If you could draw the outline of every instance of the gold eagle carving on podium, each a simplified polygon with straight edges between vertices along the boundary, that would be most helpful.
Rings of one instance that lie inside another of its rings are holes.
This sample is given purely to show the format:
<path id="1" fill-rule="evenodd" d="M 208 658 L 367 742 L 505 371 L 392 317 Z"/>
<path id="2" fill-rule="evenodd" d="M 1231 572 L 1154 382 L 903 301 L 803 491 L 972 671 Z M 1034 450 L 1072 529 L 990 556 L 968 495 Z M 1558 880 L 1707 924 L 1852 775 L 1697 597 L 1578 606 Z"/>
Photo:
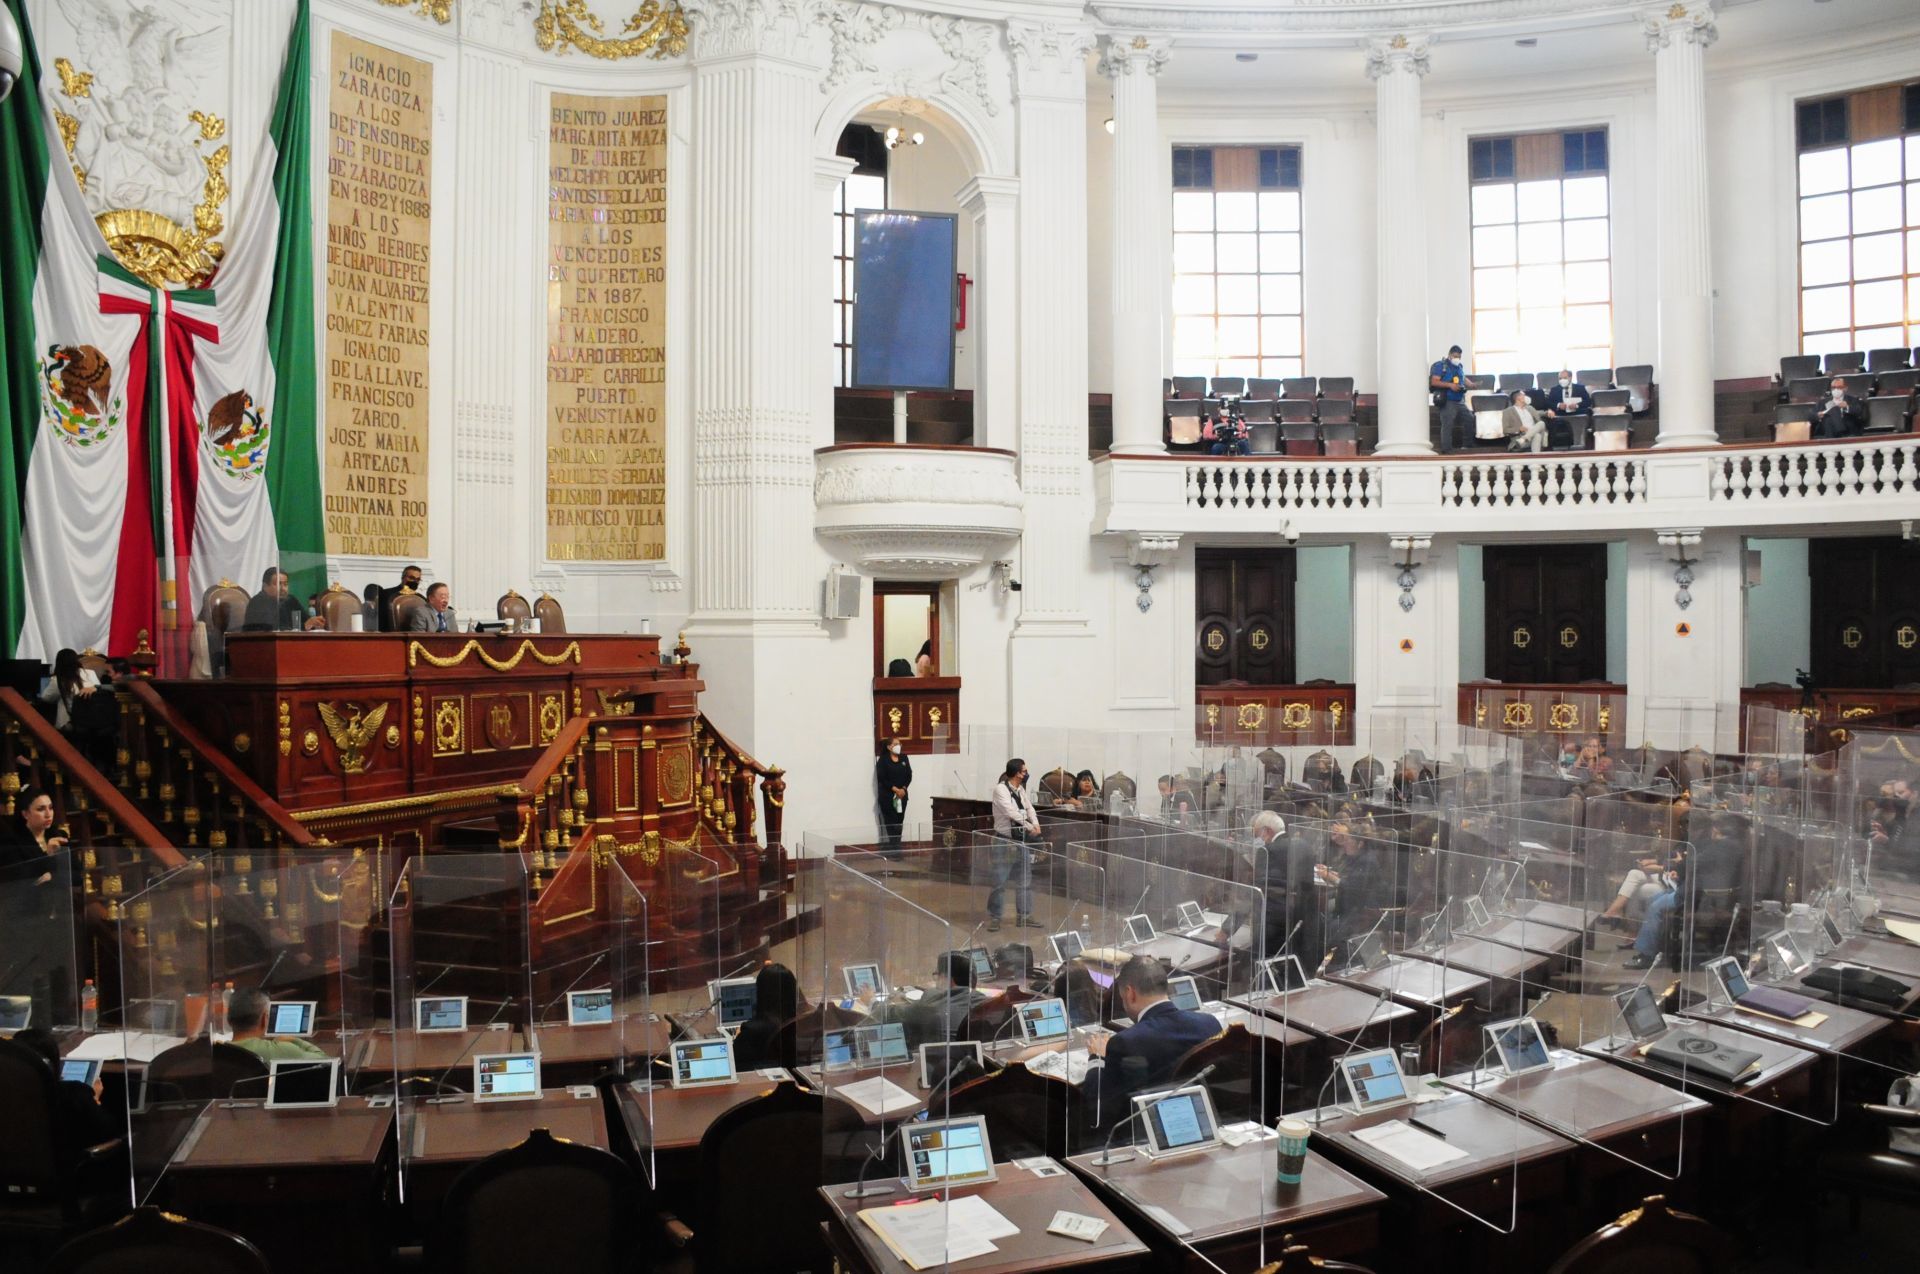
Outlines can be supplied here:
<path id="1" fill-rule="evenodd" d="M 317 706 L 320 717 L 338 753 L 343 774 L 357 774 L 365 772 L 371 765 L 367 750 L 376 737 L 389 709 L 388 703 L 377 704 L 369 711 L 358 704 L 350 702 L 344 705 L 345 715 L 332 702 L 320 702 Z"/>

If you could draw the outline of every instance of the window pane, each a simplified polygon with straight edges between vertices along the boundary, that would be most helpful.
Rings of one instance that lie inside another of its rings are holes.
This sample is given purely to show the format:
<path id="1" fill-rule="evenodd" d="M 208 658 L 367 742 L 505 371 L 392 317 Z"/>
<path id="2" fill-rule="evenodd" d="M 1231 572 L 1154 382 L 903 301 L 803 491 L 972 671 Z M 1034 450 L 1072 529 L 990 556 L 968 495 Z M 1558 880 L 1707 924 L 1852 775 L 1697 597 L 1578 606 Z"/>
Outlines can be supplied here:
<path id="1" fill-rule="evenodd" d="M 1906 188 L 1906 213 L 1905 224 L 1910 227 L 1920 227 L 1920 181 L 1909 182 Z"/>
<path id="2" fill-rule="evenodd" d="M 1206 234 L 1175 234 L 1173 260 L 1175 271 L 1181 273 L 1208 273 L 1214 269 L 1213 236 Z"/>
<path id="3" fill-rule="evenodd" d="M 1301 323 L 1297 317 L 1268 317 L 1261 320 L 1261 353 L 1274 354 L 1285 356 L 1301 354 Z"/>
<path id="4" fill-rule="evenodd" d="M 1515 265 L 1516 239 L 1515 227 L 1501 225 L 1477 227 L 1473 231 L 1472 262 L 1477 266 Z"/>
<path id="5" fill-rule="evenodd" d="M 1566 338 L 1569 343 L 1577 345 L 1602 346 L 1609 345 L 1611 340 L 1610 323 L 1610 307 L 1604 305 L 1570 306 L 1566 312 Z"/>
<path id="6" fill-rule="evenodd" d="M 1896 229 L 1902 225 L 1902 189 L 1898 184 L 1854 192 L 1853 198 L 1853 233 L 1860 234 Z"/>
<path id="7" fill-rule="evenodd" d="M 1517 344 L 1518 334 L 1516 312 L 1510 309 L 1475 311 L 1474 318 L 1475 367 L 1478 367 L 1485 357 L 1487 351 L 1510 350 Z"/>
<path id="8" fill-rule="evenodd" d="M 1920 135 L 1913 135 L 1905 138 L 1905 167 L 1906 175 L 1911 178 L 1920 178 Z"/>
<path id="9" fill-rule="evenodd" d="M 1568 218 L 1605 217 L 1608 212 L 1607 178 L 1603 177 L 1588 177 L 1567 180 L 1563 183 L 1564 201 L 1563 215 Z"/>
<path id="10" fill-rule="evenodd" d="M 1610 300 L 1610 274 L 1608 264 L 1604 261 L 1567 264 L 1565 271 L 1565 288 L 1566 300 L 1570 303 L 1587 303 L 1604 302 Z"/>
<path id="11" fill-rule="evenodd" d="M 1260 234 L 1260 269 L 1267 273 L 1298 272 L 1301 268 L 1300 237 L 1297 233 L 1269 234 Z"/>
<path id="12" fill-rule="evenodd" d="M 1558 219 L 1560 215 L 1560 181 L 1520 182 L 1517 187 L 1516 203 L 1518 220 L 1524 222 Z"/>
<path id="13" fill-rule="evenodd" d="M 1603 366 L 1611 362 L 1611 347 L 1570 347 L 1565 351 L 1562 361 L 1569 366 L 1569 370 Z"/>
<path id="14" fill-rule="evenodd" d="M 1858 330 L 1854 333 L 1856 346 L 1859 350 L 1870 350 L 1880 348 L 1898 347 L 1905 344 L 1904 334 L 1905 330 L 1904 326 L 1897 325 L 1886 327 Z"/>
<path id="15" fill-rule="evenodd" d="M 1520 313 L 1521 347 L 1541 349 L 1541 365 L 1557 360 L 1564 345 L 1564 325 L 1563 310 L 1556 308 L 1523 308 Z"/>
<path id="16" fill-rule="evenodd" d="M 1561 261 L 1561 222 L 1555 222 L 1524 224 L 1518 227 L 1518 253 L 1520 264 L 1528 264 Z"/>
<path id="17" fill-rule="evenodd" d="M 1823 355 L 1828 353 L 1845 352 L 1851 350 L 1851 332 L 1846 330 L 1842 331 L 1810 334 L 1803 337 L 1802 346 L 1802 353 Z"/>
<path id="18" fill-rule="evenodd" d="M 1907 318 L 1910 323 L 1920 324 L 1920 275 L 1907 279 Z M 1920 336 L 1916 336 L 1913 344 L 1920 344 Z"/>
<path id="19" fill-rule="evenodd" d="M 1518 273 L 1520 301 L 1523 307 L 1559 306 L 1563 298 L 1562 269 L 1556 264 L 1523 266 Z"/>
<path id="20" fill-rule="evenodd" d="M 1254 231 L 1257 227 L 1257 213 L 1256 194 L 1249 192 L 1219 193 L 1216 197 L 1216 231 Z"/>
<path id="21" fill-rule="evenodd" d="M 1209 358 L 1175 358 L 1172 374 L 1176 376 L 1210 376 L 1214 374 L 1214 362 Z"/>
<path id="22" fill-rule="evenodd" d="M 1896 233 L 1861 237 L 1853 239 L 1853 276 L 1856 280 L 1880 278 L 1901 274 L 1901 236 Z"/>
<path id="23" fill-rule="evenodd" d="M 1260 376 L 1275 378 L 1298 377 L 1303 375 L 1303 360 L 1299 358 L 1280 358 L 1266 357 L 1261 360 Z"/>
<path id="24" fill-rule="evenodd" d="M 1281 274 L 1277 275 L 1264 275 L 1260 277 L 1261 313 L 1270 315 L 1300 314 L 1302 310 L 1301 276 L 1297 274 Z"/>
<path id="25" fill-rule="evenodd" d="M 1510 183 L 1471 186 L 1472 220 L 1475 226 L 1512 222 L 1514 218 L 1514 188 Z"/>
<path id="26" fill-rule="evenodd" d="M 1799 155 L 1800 177 L 1800 192 L 1802 196 L 1816 195 L 1845 189 L 1848 184 L 1847 150 L 1843 147 L 1829 150 L 1807 152 Z"/>
<path id="27" fill-rule="evenodd" d="M 1801 240 L 1808 241 L 1847 235 L 1849 226 L 1849 196 L 1844 193 L 1801 199 Z"/>
<path id="28" fill-rule="evenodd" d="M 1174 327 L 1174 350 L 1176 359 L 1211 359 L 1215 351 L 1215 323 L 1211 317 L 1176 317 Z"/>
<path id="29" fill-rule="evenodd" d="M 1263 231 L 1298 231 L 1300 227 L 1300 194 L 1295 191 L 1261 193 L 1258 197 L 1259 229 Z"/>
<path id="30" fill-rule="evenodd" d="M 1511 266 L 1487 269 L 1475 269 L 1474 274 L 1473 304 L 1477 307 L 1511 306 L 1517 304 L 1517 285 L 1516 272 Z"/>
<path id="31" fill-rule="evenodd" d="M 1212 192 L 1176 192 L 1173 196 L 1173 216 L 1172 227 L 1174 231 L 1209 231 L 1213 229 L 1214 208 Z"/>
<path id="32" fill-rule="evenodd" d="M 1223 314 L 1246 315 L 1259 313 L 1257 277 L 1250 275 L 1223 275 L 1218 277 L 1218 313 Z"/>
<path id="33" fill-rule="evenodd" d="M 1257 355 L 1259 351 L 1258 340 L 1258 322 L 1252 318 L 1222 318 L 1218 325 L 1218 351 L 1222 357 L 1244 357 Z"/>
<path id="34" fill-rule="evenodd" d="M 1850 277 L 1851 253 L 1846 238 L 1802 245 L 1801 270 L 1801 286 L 1810 287 L 1845 282 Z"/>
<path id="35" fill-rule="evenodd" d="M 1603 219 L 1570 221 L 1564 223 L 1564 254 L 1566 260 L 1603 260 L 1609 256 L 1608 222 Z"/>
<path id="36" fill-rule="evenodd" d="M 1251 358 L 1241 358 L 1237 359 L 1228 359 L 1218 362 L 1214 375 L 1221 376 L 1236 376 L 1245 377 L 1258 375 L 1258 361 Z"/>
<path id="37" fill-rule="evenodd" d="M 1845 286 L 1803 290 L 1802 296 L 1802 325 L 1804 331 L 1819 331 L 1850 326 L 1850 312 L 1849 289 Z M 1842 351 L 1848 347 L 1841 345 Z"/>
<path id="38" fill-rule="evenodd" d="M 1215 237 L 1217 258 L 1215 268 L 1222 273 L 1256 273 L 1258 269 L 1256 250 L 1256 236 L 1252 234 L 1220 234 Z"/>
<path id="39" fill-rule="evenodd" d="M 1174 280 L 1172 296 L 1174 312 L 1178 314 L 1198 315 L 1214 313 L 1214 278 L 1210 275 L 1177 275 Z"/>
<path id="40" fill-rule="evenodd" d="M 1901 143 L 1899 139 L 1888 139 L 1852 146 L 1852 185 L 1856 188 L 1893 182 L 1901 180 Z"/>
<path id="41" fill-rule="evenodd" d="M 1900 279 L 1888 279 L 1870 283 L 1857 284 L 1854 289 L 1854 323 L 1861 327 L 1902 322 L 1903 288 Z"/>

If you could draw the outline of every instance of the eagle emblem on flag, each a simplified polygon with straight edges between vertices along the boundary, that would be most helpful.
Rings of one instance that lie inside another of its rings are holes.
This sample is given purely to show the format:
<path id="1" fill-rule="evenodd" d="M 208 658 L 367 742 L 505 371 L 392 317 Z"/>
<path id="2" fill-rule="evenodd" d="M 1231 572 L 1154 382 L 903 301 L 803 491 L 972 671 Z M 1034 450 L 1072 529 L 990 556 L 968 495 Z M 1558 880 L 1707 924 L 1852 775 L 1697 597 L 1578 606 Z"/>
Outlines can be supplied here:
<path id="1" fill-rule="evenodd" d="M 270 437 L 270 426 L 264 414 L 244 388 L 227 394 L 215 402 L 209 411 L 203 432 L 208 446 L 221 467 L 237 477 L 253 477 L 264 468 Z"/>
<path id="2" fill-rule="evenodd" d="M 91 447 L 105 440 L 120 423 L 123 402 L 112 395 L 112 366 L 100 349 L 90 345 L 62 345 L 57 343 L 49 347 L 46 358 L 37 363 L 44 383 L 43 400 L 45 416 L 64 442 L 77 447 Z"/>

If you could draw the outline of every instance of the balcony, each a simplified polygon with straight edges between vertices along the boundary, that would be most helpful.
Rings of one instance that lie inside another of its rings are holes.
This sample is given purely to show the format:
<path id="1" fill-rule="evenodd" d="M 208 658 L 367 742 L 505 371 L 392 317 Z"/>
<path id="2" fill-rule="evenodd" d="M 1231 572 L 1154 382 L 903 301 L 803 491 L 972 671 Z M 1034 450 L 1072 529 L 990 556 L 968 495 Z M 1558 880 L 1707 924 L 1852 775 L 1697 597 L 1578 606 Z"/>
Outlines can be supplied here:
<path id="1" fill-rule="evenodd" d="M 845 551 L 847 559 L 868 575 L 897 580 L 952 579 L 1006 554 L 1023 531 L 1023 501 L 1013 452 L 989 448 L 876 444 L 850 444 L 817 449 L 815 482 L 816 530 Z"/>
<path id="2" fill-rule="evenodd" d="M 1120 534 L 1273 534 L 1285 520 L 1305 534 L 1419 531 L 1446 533 L 1609 531 L 1670 527 L 1737 528 L 1809 524 L 1893 524 L 1920 514 L 1920 435 L 1829 442 L 1737 445 L 1694 449 L 1412 458 L 1108 457 L 1095 462 L 1096 531 Z"/>

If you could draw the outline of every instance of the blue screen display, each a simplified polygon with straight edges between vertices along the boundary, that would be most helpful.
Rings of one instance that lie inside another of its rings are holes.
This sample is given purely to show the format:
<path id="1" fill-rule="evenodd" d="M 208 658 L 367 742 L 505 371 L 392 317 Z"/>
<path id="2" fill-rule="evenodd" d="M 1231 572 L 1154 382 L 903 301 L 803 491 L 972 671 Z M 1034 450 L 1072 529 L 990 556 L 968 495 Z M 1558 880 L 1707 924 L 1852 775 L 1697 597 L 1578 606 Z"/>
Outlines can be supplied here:
<path id="1" fill-rule="evenodd" d="M 957 223 L 951 215 L 888 211 L 862 211 L 857 214 L 853 332 L 853 383 L 856 387 L 898 389 L 952 389 L 954 376 L 954 299 Z"/>

